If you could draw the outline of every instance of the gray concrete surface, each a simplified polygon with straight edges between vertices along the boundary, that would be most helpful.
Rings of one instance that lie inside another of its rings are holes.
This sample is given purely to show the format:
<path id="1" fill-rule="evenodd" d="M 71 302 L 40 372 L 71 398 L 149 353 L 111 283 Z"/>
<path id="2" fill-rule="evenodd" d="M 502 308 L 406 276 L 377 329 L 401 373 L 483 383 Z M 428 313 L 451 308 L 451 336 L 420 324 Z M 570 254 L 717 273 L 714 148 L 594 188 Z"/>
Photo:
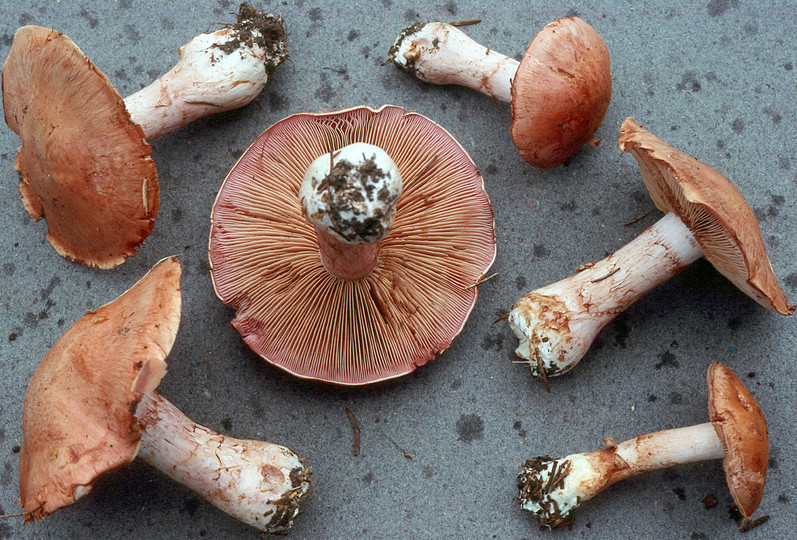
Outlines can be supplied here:
<path id="1" fill-rule="evenodd" d="M 524 460 L 540 454 L 561 455 L 600 448 L 602 436 L 622 440 L 642 433 L 707 421 L 705 371 L 712 360 L 724 362 L 742 376 L 766 413 L 771 433 L 771 456 L 766 491 L 758 514 L 772 517 L 745 538 L 794 538 L 797 462 L 794 457 L 797 333 L 794 320 L 763 310 L 701 260 L 641 300 L 602 332 L 596 344 L 576 370 L 553 381 L 550 394 L 512 359 L 516 341 L 506 322 L 494 323 L 523 293 L 571 274 L 581 263 L 598 259 L 629 241 L 660 215 L 646 194 L 635 160 L 617 150 L 617 128 L 630 115 L 665 140 L 719 169 L 735 182 L 758 216 L 774 270 L 792 303 L 797 297 L 797 160 L 796 7 L 787 0 L 528 2 L 455 0 L 435 2 L 255 1 L 257 7 L 283 14 L 289 29 L 290 61 L 279 67 L 258 102 L 241 110 L 200 121 L 152 143 L 161 181 L 161 208 L 155 231 L 136 257 L 112 271 L 91 270 L 63 259 L 45 242 L 46 223 L 31 221 L 20 203 L 13 161 L 19 138 L 4 126 L 0 130 L 0 314 L 0 463 L 0 513 L 18 512 L 18 453 L 25 386 L 36 365 L 53 343 L 84 311 L 115 298 L 165 255 L 180 253 L 184 269 L 182 325 L 160 391 L 194 419 L 233 436 L 265 439 L 290 446 L 309 460 L 316 484 L 289 536 L 296 539 L 345 538 L 730 538 L 739 534 L 725 507 L 732 502 L 718 461 L 650 473 L 618 484 L 582 507 L 570 532 L 543 532 L 516 506 L 516 477 Z M 389 103 L 416 110 L 445 126 L 462 144 L 482 170 L 495 210 L 498 254 L 492 271 L 499 275 L 482 286 L 479 301 L 465 329 L 447 352 L 414 374 L 386 384 L 350 390 L 299 381 L 269 366 L 249 351 L 229 323 L 233 313 L 215 299 L 206 254 L 210 208 L 223 177 L 250 142 L 269 125 L 290 114 Z M 584 149 L 566 165 L 549 171 L 534 170 L 519 158 L 508 134 L 509 108 L 471 90 L 427 85 L 382 63 L 397 33 L 407 24 L 421 20 L 483 19 L 465 31 L 490 48 L 518 58 L 538 29 L 554 19 L 576 12 L 603 35 L 612 57 L 613 100 L 600 130 L 601 146 Z M 126 96 L 172 66 L 177 48 L 197 33 L 234 18 L 236 3 L 224 0 L 171 1 L 3 0 L 0 6 L 0 58 L 6 58 L 16 28 L 29 23 L 53 27 L 69 35 Z M 255 538 L 259 536 L 141 462 L 102 478 L 89 496 L 38 523 L 23 526 L 19 517 L 0 520 L 0 538 Z M 352 410 L 361 427 L 362 455 L 352 455 L 353 434 L 345 409 Z M 707 511 L 700 500 L 708 492 L 720 501 Z M 651 215 L 628 227 L 622 224 L 651 209 Z"/>

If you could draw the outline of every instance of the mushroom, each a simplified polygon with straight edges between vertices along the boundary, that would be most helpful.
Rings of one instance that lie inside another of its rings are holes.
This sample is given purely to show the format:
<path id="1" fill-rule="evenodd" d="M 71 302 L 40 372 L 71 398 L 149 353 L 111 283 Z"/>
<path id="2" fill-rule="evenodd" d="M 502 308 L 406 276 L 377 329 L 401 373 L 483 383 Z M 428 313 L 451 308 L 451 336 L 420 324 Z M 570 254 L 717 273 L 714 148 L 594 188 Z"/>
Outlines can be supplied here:
<path id="1" fill-rule="evenodd" d="M 271 533 L 287 531 L 298 512 L 298 504 L 310 490 L 310 472 L 296 454 L 287 448 L 271 443 L 227 437 L 193 422 L 154 390 L 167 370 L 165 360 L 175 339 L 180 317 L 180 264 L 175 258 L 164 259 L 118 299 L 87 313 L 67 330 L 40 362 L 29 383 L 23 411 L 23 440 L 20 452 L 20 502 L 24 509 L 25 523 L 38 520 L 88 494 L 99 475 L 125 466 L 138 456 L 236 518 L 263 531 Z"/>
<path id="2" fill-rule="evenodd" d="M 603 119 L 611 99 L 611 75 L 608 49 L 600 36 L 593 28 L 578 17 L 560 18 L 544 27 L 532 41 L 520 62 L 478 44 L 455 26 L 441 22 L 420 23 L 404 28 L 388 53 L 396 66 L 429 83 L 464 85 L 504 102 L 511 102 L 512 118 L 510 129 L 513 141 L 523 159 L 535 167 L 552 168 L 562 164 L 586 142 L 598 144 L 593 135 Z"/>
<path id="3" fill-rule="evenodd" d="M 667 214 L 628 244 L 604 259 L 559 282 L 539 288 L 521 298 L 510 312 L 509 323 L 520 342 L 515 354 L 528 360 L 533 376 L 559 375 L 573 368 L 582 358 L 601 329 L 646 292 L 680 272 L 683 268 L 703 256 L 734 284 L 766 308 L 784 315 L 792 315 L 796 306 L 789 305 L 770 264 L 759 227 L 752 211 L 734 185 L 718 171 L 666 144 L 628 118 L 621 125 L 620 148 L 637 158 L 647 189 L 657 207 Z"/>
<path id="4" fill-rule="evenodd" d="M 21 177 L 19 188 L 25 209 L 35 221 L 46 216 L 48 225 L 47 239 L 60 255 L 92 267 L 111 268 L 124 262 L 152 231 L 159 206 L 159 189 L 156 169 L 147 140 L 166 134 L 189 122 L 206 115 L 241 107 L 256 98 L 266 83 L 268 73 L 285 58 L 285 34 L 281 18 L 260 12 L 242 3 L 236 23 L 196 37 L 179 49 L 180 59 L 174 68 L 150 85 L 123 100 L 109 82 L 70 39 L 60 32 L 36 26 L 24 26 L 16 32 L 11 50 L 2 68 L 3 105 L 6 123 L 22 140 L 14 164 Z"/>
<path id="5" fill-rule="evenodd" d="M 749 518 L 758 507 L 763 496 L 769 452 L 768 432 L 764 417 L 754 398 L 733 371 L 715 361 L 708 369 L 707 378 L 709 394 L 708 405 L 710 422 L 688 427 L 667 430 L 645 435 L 617 444 L 609 439 L 610 446 L 601 450 L 571 455 L 556 460 L 544 455 L 527 461 L 518 481 L 520 507 L 530 512 L 543 527 L 560 528 L 571 525 L 575 510 L 602 490 L 623 479 L 651 470 L 704 460 L 722 459 L 727 482 L 734 501 L 745 518 Z"/>
<path id="6" fill-rule="evenodd" d="M 209 252 L 214 289 L 221 302 L 237 310 L 233 324 L 256 355 L 296 376 L 344 385 L 360 385 L 405 375 L 446 349 L 462 329 L 477 299 L 477 285 L 496 256 L 493 211 L 482 179 L 470 157 L 444 129 L 425 117 L 391 105 L 375 110 L 365 106 L 322 114 L 297 114 L 277 122 L 256 139 L 225 178 L 213 208 Z"/>

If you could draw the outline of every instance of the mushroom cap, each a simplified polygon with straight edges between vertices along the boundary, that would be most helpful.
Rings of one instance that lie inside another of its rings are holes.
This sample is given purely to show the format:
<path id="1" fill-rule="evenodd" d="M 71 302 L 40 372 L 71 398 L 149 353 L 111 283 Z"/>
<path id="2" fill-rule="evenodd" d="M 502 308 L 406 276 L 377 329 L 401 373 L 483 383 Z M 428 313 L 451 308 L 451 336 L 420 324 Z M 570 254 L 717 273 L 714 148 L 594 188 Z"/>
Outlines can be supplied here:
<path id="1" fill-rule="evenodd" d="M 535 167 L 551 168 L 562 164 L 590 139 L 603 120 L 611 99 L 611 80 L 609 52 L 605 42 L 593 28 L 578 17 L 557 19 L 542 29 L 532 41 L 518 67 L 511 87 L 512 107 L 511 135 L 523 159 Z"/>
<path id="2" fill-rule="evenodd" d="M 450 134 L 426 117 L 391 105 L 375 110 L 366 106 L 322 114 L 297 114 L 277 122 L 255 140 L 226 177 L 213 208 L 209 252 L 214 290 L 221 301 L 237 310 L 233 323 L 253 351 L 269 362 L 297 376 L 344 385 L 360 385 L 405 375 L 446 349 L 462 329 L 477 299 L 477 283 L 491 265 L 496 252 L 492 207 L 474 162 Z M 314 159 L 355 142 L 364 142 L 381 147 L 397 165 L 404 185 L 391 232 L 382 240 L 375 268 L 361 280 L 338 280 L 323 269 L 314 228 L 303 216 L 298 193 L 306 170 Z"/>
<path id="3" fill-rule="evenodd" d="M 722 445 L 725 455 L 723 466 L 731 493 L 736 504 L 744 516 L 749 518 L 759 505 L 763 495 L 769 456 L 769 444 L 767 427 L 763 414 L 754 398 L 735 373 L 727 367 L 714 361 L 709 368 L 707 376 L 709 392 L 709 415 Z"/>
<path id="4" fill-rule="evenodd" d="M 106 78 L 67 36 L 56 31 L 36 26 L 24 26 L 16 32 L 11 50 L 2 70 L 3 103 L 6 123 L 22 139 L 14 166 L 22 178 L 19 188 L 25 208 L 35 221 L 46 216 L 48 227 L 47 241 L 64 257 L 93 267 L 111 268 L 125 261 L 151 232 L 158 212 L 159 192 L 156 168 L 141 128 L 131 121 L 122 99 Z"/>
<path id="5" fill-rule="evenodd" d="M 120 297 L 94 311 L 89 311 L 65 332 L 40 362 L 29 383 L 23 411 L 23 436 L 19 466 L 20 500 L 25 512 L 24 521 L 39 520 L 89 492 L 96 479 L 105 472 L 126 466 L 138 453 L 140 430 L 134 413 L 142 395 L 155 389 L 166 370 L 165 359 L 175 339 L 180 317 L 180 264 L 174 257 L 162 261 Z"/>
<path id="6" fill-rule="evenodd" d="M 692 157 L 668 145 L 635 123 L 634 118 L 627 118 L 621 125 L 619 142 L 621 150 L 630 152 L 638 161 L 645 184 L 656 206 L 664 212 L 673 212 L 692 231 L 706 258 L 726 277 L 744 292 L 765 307 L 784 315 L 791 315 L 796 307 L 789 304 L 777 280 L 766 252 L 761 232 L 753 212 L 736 187 L 721 173 Z"/>

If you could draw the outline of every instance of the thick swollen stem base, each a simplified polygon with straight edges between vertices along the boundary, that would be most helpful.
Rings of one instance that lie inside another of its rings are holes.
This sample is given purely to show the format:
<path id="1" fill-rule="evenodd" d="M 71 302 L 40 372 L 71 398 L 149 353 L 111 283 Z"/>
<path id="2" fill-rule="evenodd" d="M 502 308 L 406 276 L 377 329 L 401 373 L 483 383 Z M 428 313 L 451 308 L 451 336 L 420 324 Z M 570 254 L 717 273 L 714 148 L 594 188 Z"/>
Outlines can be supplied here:
<path id="1" fill-rule="evenodd" d="M 547 376 L 559 375 L 573 368 L 582 358 L 601 329 L 647 292 L 675 275 L 702 255 L 702 250 L 689 229 L 673 213 L 668 213 L 631 242 L 605 259 L 561 281 L 535 290 L 522 298 L 510 312 L 509 323 L 520 342 L 515 354 L 529 361 L 533 376 L 539 376 L 544 368 Z"/>
<path id="2" fill-rule="evenodd" d="M 228 514 L 264 532 L 280 533 L 288 530 L 299 511 L 298 505 L 310 489 L 310 472 L 295 453 L 285 447 L 266 442 L 230 438 L 196 424 L 156 392 L 151 392 L 142 398 L 136 413 L 142 431 L 141 444 L 138 456 L 178 482 L 185 485 Z"/>
<path id="3" fill-rule="evenodd" d="M 321 261 L 324 267 L 330 274 L 339 279 L 349 281 L 358 280 L 368 275 L 376 265 L 379 252 L 379 242 L 360 244 L 347 243 L 319 227 L 314 227 L 317 236 Z"/>

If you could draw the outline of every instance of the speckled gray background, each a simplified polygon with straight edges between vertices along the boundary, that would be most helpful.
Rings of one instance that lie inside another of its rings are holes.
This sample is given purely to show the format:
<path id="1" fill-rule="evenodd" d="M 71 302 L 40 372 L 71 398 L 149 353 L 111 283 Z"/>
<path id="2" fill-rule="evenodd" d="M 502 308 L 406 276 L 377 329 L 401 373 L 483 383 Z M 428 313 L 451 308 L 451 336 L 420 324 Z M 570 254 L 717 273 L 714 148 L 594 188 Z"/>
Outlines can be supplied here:
<path id="1" fill-rule="evenodd" d="M 658 219 L 658 211 L 629 227 L 622 224 L 652 208 L 634 159 L 617 150 L 617 127 L 629 114 L 667 141 L 721 170 L 735 182 L 758 216 L 775 272 L 793 303 L 797 298 L 797 202 L 797 70 L 797 9 L 787 0 L 528 2 L 456 0 L 433 2 L 299 0 L 295 2 L 259 1 L 256 6 L 285 15 L 291 60 L 278 68 L 258 102 L 241 110 L 200 121 L 152 143 L 161 183 L 161 208 L 154 232 L 137 256 L 113 271 L 91 270 L 60 258 L 45 241 L 46 223 L 32 223 L 20 203 L 13 161 L 19 138 L 4 126 L 0 130 L 0 300 L 0 389 L 0 513 L 17 512 L 17 479 L 22 407 L 26 384 L 40 358 L 84 311 L 115 298 L 165 255 L 179 253 L 184 267 L 182 325 L 160 391 L 196 420 L 233 436 L 265 439 L 287 445 L 309 459 L 316 484 L 290 534 L 291 538 L 660 538 L 727 538 L 738 534 L 725 507 L 731 503 L 719 462 L 693 464 L 638 477 L 614 486 L 579 510 L 572 532 L 544 533 L 516 506 L 516 476 L 523 460 L 541 454 L 560 455 L 599 448 L 602 436 L 620 440 L 651 431 L 707 421 L 705 371 L 711 361 L 724 361 L 745 379 L 769 419 L 772 455 L 766 492 L 759 512 L 772 518 L 745 538 L 793 538 L 797 511 L 794 398 L 797 393 L 795 321 L 759 308 L 702 260 L 645 297 L 605 329 L 584 361 L 572 373 L 552 381 L 552 394 L 512 360 L 516 342 L 506 322 L 493 324 L 523 293 L 571 274 L 579 264 L 604 257 Z M 210 207 L 226 173 L 250 142 L 269 125 L 292 113 L 387 103 L 417 110 L 446 127 L 470 153 L 484 175 L 495 209 L 498 252 L 491 281 L 485 283 L 469 323 L 447 352 L 411 376 L 369 388 L 349 390 L 297 381 L 257 359 L 229 323 L 233 313 L 217 301 L 211 288 L 206 252 Z M 426 85 L 382 63 L 395 36 L 405 25 L 420 20 L 483 19 L 465 31 L 493 49 L 518 58 L 539 28 L 561 16 L 577 13 L 603 35 L 612 57 L 613 100 L 597 136 L 604 140 L 598 148 L 584 148 L 569 164 L 549 171 L 534 170 L 519 158 L 508 135 L 509 107 L 470 90 Z M 172 66 L 177 48 L 195 34 L 234 18 L 236 3 L 224 0 L 169 1 L 3 0 L 0 6 L 0 57 L 6 58 L 16 27 L 31 23 L 54 27 L 71 37 L 126 96 Z M 144 464 L 138 462 L 99 481 L 91 495 L 36 524 L 22 526 L 20 517 L 0 520 L 0 538 L 254 538 L 258 535 Z M 362 429 L 362 454 L 355 458 L 347 407 Z M 720 504 L 707 511 L 699 499 L 712 492 Z"/>

